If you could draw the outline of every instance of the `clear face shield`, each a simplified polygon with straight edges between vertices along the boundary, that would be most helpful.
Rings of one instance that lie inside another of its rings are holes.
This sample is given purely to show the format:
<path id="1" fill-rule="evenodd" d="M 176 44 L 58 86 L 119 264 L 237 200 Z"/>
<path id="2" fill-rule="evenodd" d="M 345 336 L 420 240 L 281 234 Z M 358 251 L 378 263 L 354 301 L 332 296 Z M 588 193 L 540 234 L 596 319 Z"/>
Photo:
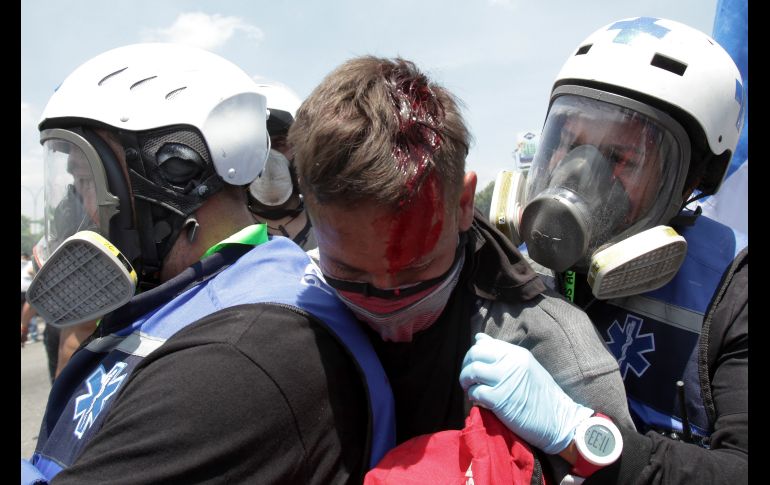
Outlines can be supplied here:
<path id="1" fill-rule="evenodd" d="M 44 150 L 45 206 L 45 235 L 35 248 L 40 251 L 36 256 L 42 265 L 30 287 L 28 302 L 53 326 L 67 326 L 98 318 L 124 304 L 135 293 L 136 275 L 128 261 L 113 244 L 108 241 L 110 219 L 117 213 L 118 198 L 109 192 L 104 168 L 96 149 L 77 131 L 52 129 L 41 132 L 41 140 Z"/>
<path id="2" fill-rule="evenodd" d="M 88 230 L 98 233 L 105 237 L 109 236 L 109 220 L 117 211 L 118 199 L 110 193 L 101 160 L 94 147 L 79 134 L 70 130 L 52 129 L 41 132 L 41 142 L 44 148 L 45 208 L 45 234 L 47 250 L 51 254 L 66 239 L 79 231 Z"/>
<path id="3" fill-rule="evenodd" d="M 530 256 L 540 264 L 559 272 L 571 269 L 587 273 L 594 268 L 595 256 L 610 246 L 669 219 L 678 212 L 689 161 L 689 145 L 684 131 L 679 124 L 663 113 L 629 99 L 583 88 L 563 88 L 566 93 L 555 98 L 549 111 L 535 158 L 530 169 L 519 229 Z"/>

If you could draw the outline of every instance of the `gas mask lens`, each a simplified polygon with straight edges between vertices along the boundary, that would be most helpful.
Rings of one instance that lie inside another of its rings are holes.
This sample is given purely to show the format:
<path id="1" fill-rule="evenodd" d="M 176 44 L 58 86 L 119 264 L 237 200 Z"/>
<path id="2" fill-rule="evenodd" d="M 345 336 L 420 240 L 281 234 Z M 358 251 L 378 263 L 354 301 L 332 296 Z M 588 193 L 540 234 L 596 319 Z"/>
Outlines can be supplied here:
<path id="1" fill-rule="evenodd" d="M 526 237 L 530 256 L 537 261 L 548 261 L 549 267 L 557 271 L 564 271 L 580 260 L 589 248 L 597 246 L 618 230 L 622 230 L 629 206 L 629 199 L 622 185 L 613 178 L 610 162 L 592 145 L 583 145 L 573 149 L 559 164 L 552 175 L 550 185 L 527 204 L 522 214 L 521 228 Z"/>
<path id="2" fill-rule="evenodd" d="M 45 207 L 46 231 L 45 235 L 49 251 L 52 252 L 66 239 L 79 231 L 88 230 L 99 232 L 99 214 L 97 198 L 96 178 L 93 173 L 91 166 L 83 150 L 75 144 L 61 139 L 52 138 L 44 141 Z"/>
<path id="3" fill-rule="evenodd" d="M 575 270 L 587 271 L 592 254 L 601 247 L 620 240 L 659 222 L 677 196 L 681 198 L 681 189 L 675 189 L 675 184 L 680 178 L 682 163 L 678 141 L 657 119 L 629 108 L 587 97 L 570 94 L 557 97 L 552 104 L 528 178 L 527 195 L 521 217 L 520 230 L 530 256 L 539 263 L 555 271 Z"/>

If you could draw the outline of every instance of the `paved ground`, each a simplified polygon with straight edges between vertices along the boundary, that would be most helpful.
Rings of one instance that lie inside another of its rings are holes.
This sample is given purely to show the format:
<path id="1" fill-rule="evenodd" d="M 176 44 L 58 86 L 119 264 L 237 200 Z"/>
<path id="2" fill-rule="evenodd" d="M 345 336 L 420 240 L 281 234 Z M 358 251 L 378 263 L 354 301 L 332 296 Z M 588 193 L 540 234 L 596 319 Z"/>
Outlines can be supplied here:
<path id="1" fill-rule="evenodd" d="M 41 341 L 28 343 L 21 349 L 21 458 L 29 458 L 32 454 L 36 445 L 39 428 L 43 415 L 50 388 L 47 359 L 44 345 L 41 338 Z M 40 334 L 42 338 L 42 330 Z"/>

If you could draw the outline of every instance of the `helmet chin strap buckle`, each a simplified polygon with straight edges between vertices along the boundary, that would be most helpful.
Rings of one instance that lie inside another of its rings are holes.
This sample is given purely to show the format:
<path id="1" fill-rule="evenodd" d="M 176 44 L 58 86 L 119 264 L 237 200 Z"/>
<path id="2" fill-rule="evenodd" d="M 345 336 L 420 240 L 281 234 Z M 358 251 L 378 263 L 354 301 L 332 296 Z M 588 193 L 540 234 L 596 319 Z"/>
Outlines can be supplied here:
<path id="1" fill-rule="evenodd" d="M 683 227 L 695 225 L 694 224 L 696 220 L 702 213 L 702 208 L 698 205 L 694 211 L 690 212 L 681 211 L 680 213 L 675 216 L 669 221 L 669 225 L 673 227 Z M 685 206 L 698 199 L 694 198 L 690 200 L 685 202 Z"/>
<path id="2" fill-rule="evenodd" d="M 193 243 L 197 235 L 200 225 L 195 217 L 191 215 L 184 222 L 182 228 L 187 231 L 187 237 L 189 242 Z"/>

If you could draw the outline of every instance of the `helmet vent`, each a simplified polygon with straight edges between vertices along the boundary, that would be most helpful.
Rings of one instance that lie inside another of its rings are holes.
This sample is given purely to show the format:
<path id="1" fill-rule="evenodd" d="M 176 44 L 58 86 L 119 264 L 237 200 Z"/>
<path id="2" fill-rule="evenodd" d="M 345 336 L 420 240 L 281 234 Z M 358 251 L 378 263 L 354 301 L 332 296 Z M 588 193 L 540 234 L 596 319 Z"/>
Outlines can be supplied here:
<path id="1" fill-rule="evenodd" d="M 170 91 L 165 97 L 166 100 L 169 100 L 175 97 L 177 94 L 185 89 L 187 89 L 187 87 L 186 86 Z"/>
<path id="2" fill-rule="evenodd" d="M 153 76 L 146 78 L 137 82 L 132 85 L 131 85 L 129 89 L 132 90 L 145 83 L 149 81 L 150 80 L 157 78 L 157 76 Z"/>
<path id="3" fill-rule="evenodd" d="M 585 54 L 591 49 L 592 45 L 593 44 L 586 44 L 588 45 L 581 46 L 577 51 L 575 55 L 583 55 Z"/>
<path id="4" fill-rule="evenodd" d="M 681 62 L 663 55 L 656 53 L 651 61 L 651 65 L 668 71 L 678 75 L 682 77 L 687 67 L 687 65 Z"/>
<path id="5" fill-rule="evenodd" d="M 110 74 L 109 74 L 103 78 L 98 82 L 98 86 L 100 86 L 109 79 L 114 76 L 126 70 L 128 68 L 126 67 L 125 67 Z"/>

